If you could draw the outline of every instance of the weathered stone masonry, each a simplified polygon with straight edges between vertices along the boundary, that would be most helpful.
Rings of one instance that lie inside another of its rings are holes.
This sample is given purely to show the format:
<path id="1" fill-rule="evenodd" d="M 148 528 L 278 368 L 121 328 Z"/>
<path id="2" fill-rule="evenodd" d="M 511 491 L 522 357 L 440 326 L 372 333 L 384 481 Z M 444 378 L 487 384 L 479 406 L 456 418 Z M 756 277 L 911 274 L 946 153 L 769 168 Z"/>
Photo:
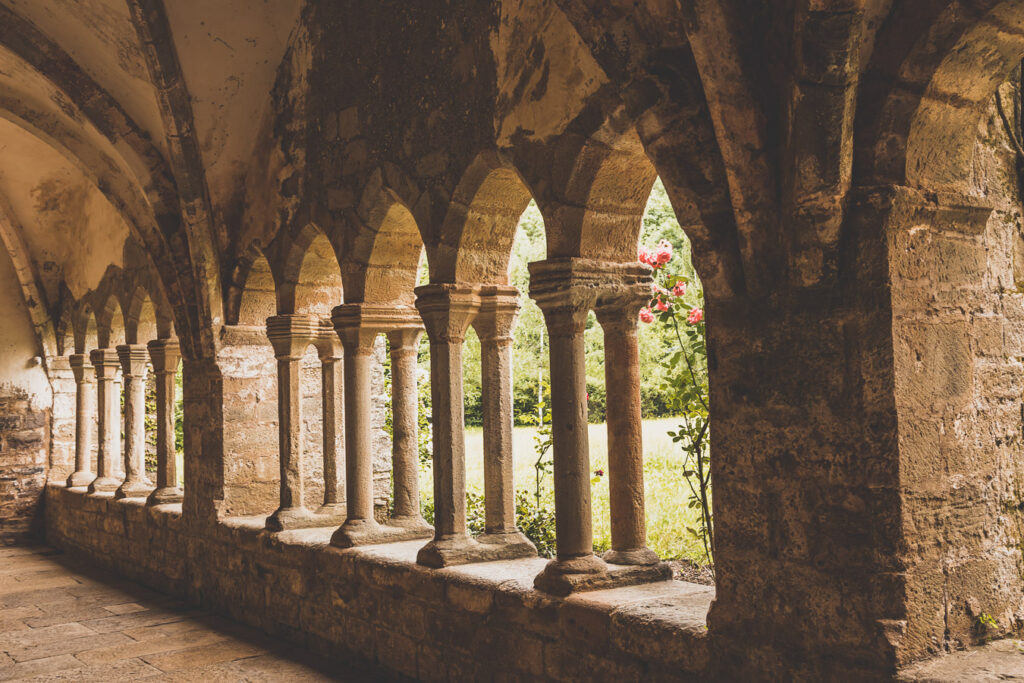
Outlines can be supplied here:
<path id="1" fill-rule="evenodd" d="M 162 0 L 0 2 L 0 540 L 18 541 L 44 520 L 49 542 L 324 652 L 374 658 L 394 670 L 423 679 L 627 677 L 736 680 L 891 679 L 906 667 L 1024 629 L 1024 473 L 1021 468 L 1024 246 L 1021 204 L 1020 62 L 1024 55 L 1024 8 L 1018 0 L 748 3 L 737 0 L 499 0 L 469 3 L 294 0 L 173 3 Z M 706 298 L 716 536 L 715 589 L 668 581 L 666 567 L 646 547 L 634 315 L 649 276 L 635 258 L 644 206 L 658 176 L 692 245 Z M 512 518 L 508 341 L 519 300 L 529 295 L 541 306 L 551 341 L 557 557 L 537 559 Z M 610 383 L 623 387 L 608 405 L 612 552 L 593 554 L 581 326 L 591 309 L 602 326 Z M 484 348 L 486 533 L 474 539 L 466 530 L 461 353 L 470 325 Z M 414 344 L 424 334 L 430 346 L 434 481 L 416 477 Z M 518 219 L 532 198 L 543 215 L 547 245 L 524 293 L 509 288 L 508 265 Z M 150 372 L 159 380 L 157 471 L 140 468 L 138 379 Z M 184 487 L 177 489 L 171 381 L 181 351 Z M 436 504 L 433 529 L 418 515 L 417 491 L 430 491 Z M 387 400 L 393 402 L 394 439 L 379 429 Z M 392 396 L 383 396 L 383 360 L 392 362 Z"/>
<path id="2" fill-rule="evenodd" d="M 0 543 L 9 544 L 27 540 L 40 533 L 42 524 L 42 493 L 46 483 L 48 455 L 49 425 L 50 421 L 48 411 L 33 408 L 31 399 L 19 391 L 0 398 L 0 483 Z"/>
<path id="3" fill-rule="evenodd" d="M 702 620 L 714 589 L 672 581 L 580 596 L 566 601 L 533 590 L 531 581 L 545 561 L 537 558 L 432 570 L 417 566 L 414 558 L 422 542 L 416 541 L 342 551 L 329 545 L 330 530 L 303 530 L 271 535 L 253 524 L 243 526 L 220 525 L 203 536 L 192 536 L 174 506 L 145 507 L 137 502 L 97 499 L 51 486 L 46 502 L 57 513 L 48 517 L 48 539 L 69 550 L 87 554 L 111 570 L 219 610 L 239 620 L 332 657 L 373 660 L 398 673 L 423 681 L 479 680 L 498 675 L 510 680 L 577 680 L 588 677 L 599 680 L 611 675 L 658 680 L 701 680 L 708 665 L 707 633 Z"/>

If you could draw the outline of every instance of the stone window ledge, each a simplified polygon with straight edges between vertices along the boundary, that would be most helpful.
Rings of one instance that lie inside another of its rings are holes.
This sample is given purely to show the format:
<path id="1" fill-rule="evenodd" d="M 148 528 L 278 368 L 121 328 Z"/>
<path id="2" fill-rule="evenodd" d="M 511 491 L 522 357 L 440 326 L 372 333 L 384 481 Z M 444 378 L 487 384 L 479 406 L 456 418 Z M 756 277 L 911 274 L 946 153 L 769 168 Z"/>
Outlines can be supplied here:
<path id="1" fill-rule="evenodd" d="M 328 544 L 334 528 L 310 529 L 271 533 L 262 529 L 262 517 L 225 518 L 215 526 L 201 531 L 203 547 L 224 549 L 211 552 L 209 566 L 181 568 L 185 580 L 191 574 L 202 575 L 204 582 L 224 582 L 223 589 L 203 596 L 208 601 L 224 600 L 223 607 L 235 617 L 270 631 L 281 628 L 281 621 L 265 623 L 268 605 L 245 605 L 228 595 L 233 583 L 263 580 L 275 604 L 297 604 L 295 623 L 285 628 L 305 630 L 307 639 L 325 636 L 326 625 L 355 619 L 416 638 L 423 645 L 435 646 L 437 627 L 423 626 L 417 630 L 402 622 L 417 613 L 451 615 L 452 623 L 466 623 L 465 640 L 477 640 L 486 631 L 515 634 L 522 647 L 541 647 L 546 668 L 555 660 L 562 673 L 545 672 L 553 678 L 565 678 L 567 668 L 610 659 L 628 667 L 645 662 L 665 671 L 700 673 L 708 667 L 706 617 L 715 588 L 676 580 L 590 592 L 559 598 L 533 589 L 533 579 L 548 560 L 537 558 L 482 563 L 430 570 L 414 563 L 423 540 L 340 550 Z M 188 545 L 179 505 L 146 507 L 141 499 L 118 500 L 53 486 L 50 494 L 56 504 L 47 506 L 48 528 L 65 537 L 50 540 L 89 553 L 118 553 L 118 549 L 105 535 L 90 548 L 90 541 L 73 535 L 89 517 L 117 518 L 117 526 L 143 534 L 146 526 L 162 527 L 168 533 L 159 537 L 180 548 Z M 121 567 L 133 554 L 131 548 L 124 548 L 125 558 L 106 563 Z M 388 666 L 386 654 L 378 651 L 377 660 Z M 158 576 L 147 582 L 160 589 Z M 365 606 L 368 592 L 376 596 Z"/>

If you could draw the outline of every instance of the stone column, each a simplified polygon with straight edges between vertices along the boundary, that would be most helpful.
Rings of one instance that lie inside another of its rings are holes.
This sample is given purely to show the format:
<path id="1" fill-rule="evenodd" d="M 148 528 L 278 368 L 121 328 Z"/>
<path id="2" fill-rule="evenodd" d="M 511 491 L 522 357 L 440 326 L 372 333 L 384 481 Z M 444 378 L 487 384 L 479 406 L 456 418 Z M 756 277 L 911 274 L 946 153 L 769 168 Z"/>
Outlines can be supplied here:
<path id="1" fill-rule="evenodd" d="M 96 407 L 96 394 L 95 371 L 86 354 L 75 354 L 69 355 L 69 362 L 73 372 L 76 384 L 76 432 L 75 455 L 75 470 L 67 480 L 67 487 L 86 487 L 97 477 L 91 470 L 92 430 Z"/>
<path id="2" fill-rule="evenodd" d="M 512 332 L 519 309 L 519 292 L 514 287 L 486 286 L 480 289 L 481 306 L 473 324 L 481 344 L 482 409 L 483 425 L 484 475 L 486 525 L 484 534 L 477 538 L 480 543 L 497 544 L 517 547 L 524 557 L 536 555 L 536 547 L 516 528 L 513 447 Z"/>
<path id="3" fill-rule="evenodd" d="M 658 556 L 646 546 L 646 533 L 639 358 L 637 330 L 639 309 L 650 299 L 650 289 L 641 285 L 634 288 L 634 292 L 624 292 L 621 298 L 599 303 L 595 311 L 604 333 L 605 375 L 607 402 L 608 463 L 612 548 L 602 556 L 606 562 L 625 565 L 652 565 L 659 561 Z"/>
<path id="4" fill-rule="evenodd" d="M 333 328 L 321 321 L 320 337 L 317 348 L 321 364 L 323 460 L 324 494 L 323 503 L 316 513 L 324 519 L 324 525 L 333 525 L 342 523 L 346 516 L 345 505 L 339 494 L 338 485 L 338 464 L 344 452 L 344 438 L 343 411 L 338 399 L 343 387 L 343 381 L 340 375 L 342 355 L 340 342 Z"/>
<path id="5" fill-rule="evenodd" d="M 535 579 L 535 587 L 561 596 L 572 592 L 671 578 L 671 572 L 665 564 L 621 567 L 612 572 L 604 561 L 593 553 L 590 469 L 587 412 L 584 335 L 589 310 L 603 298 L 621 296 L 622 287 L 642 283 L 650 293 L 650 270 L 641 264 L 617 264 L 574 258 L 559 258 L 530 264 L 530 293 L 543 312 L 550 340 L 552 427 L 556 520 L 556 556 Z"/>
<path id="6" fill-rule="evenodd" d="M 317 516 L 305 508 L 303 472 L 303 431 L 301 401 L 301 362 L 306 350 L 318 337 L 320 324 L 316 316 L 297 314 L 271 316 L 267 320 L 267 335 L 274 349 L 278 372 L 278 417 L 280 481 L 280 507 L 266 519 L 266 529 L 273 531 L 319 526 L 321 522 Z"/>
<path id="7" fill-rule="evenodd" d="M 433 284 L 416 288 L 416 305 L 423 319 L 430 342 L 431 387 L 433 440 L 432 446 L 435 515 L 435 538 L 418 552 L 417 562 L 425 566 L 438 567 L 471 561 L 467 559 L 479 544 L 468 535 L 466 517 L 464 418 L 462 363 L 462 348 L 466 332 L 480 304 L 474 288 L 452 284 Z"/>
<path id="8" fill-rule="evenodd" d="M 175 439 L 175 430 L 176 374 L 180 356 L 179 343 L 174 339 L 158 339 L 148 342 L 148 349 L 154 371 L 156 384 L 157 436 L 156 452 L 157 458 L 157 487 L 149 496 L 147 504 L 153 505 L 183 502 L 183 492 L 177 481 L 177 453 Z"/>
<path id="9" fill-rule="evenodd" d="M 146 497 L 154 488 L 146 475 L 145 466 L 145 384 L 147 373 L 148 354 L 146 346 L 133 344 L 117 346 L 117 353 L 121 364 L 124 381 L 125 411 L 124 429 L 125 433 L 124 456 L 125 479 L 115 493 L 115 498 Z"/>
<path id="10" fill-rule="evenodd" d="M 98 424 L 98 475 L 89 486 L 89 493 L 113 493 L 122 482 L 118 476 L 117 460 L 120 454 L 120 433 L 121 429 L 120 410 L 116 381 L 116 375 L 121 365 L 116 351 L 109 349 L 94 349 L 89 356 L 95 371 L 97 382 Z"/>
<path id="11" fill-rule="evenodd" d="M 332 536 L 332 544 L 342 547 L 350 547 L 430 537 L 432 528 L 409 527 L 378 523 L 374 518 L 373 497 L 371 375 L 374 342 L 379 334 L 401 327 L 408 327 L 417 320 L 416 311 L 407 306 L 357 303 L 339 305 L 333 310 L 332 321 L 344 347 L 345 387 L 346 488 L 347 520 Z"/>
<path id="12" fill-rule="evenodd" d="M 420 513 L 419 469 L 417 363 L 418 344 L 423 332 L 423 327 L 402 327 L 388 332 L 391 362 L 393 434 L 392 439 L 394 498 L 394 512 L 389 523 L 396 526 L 419 529 L 429 533 L 433 531 Z"/>

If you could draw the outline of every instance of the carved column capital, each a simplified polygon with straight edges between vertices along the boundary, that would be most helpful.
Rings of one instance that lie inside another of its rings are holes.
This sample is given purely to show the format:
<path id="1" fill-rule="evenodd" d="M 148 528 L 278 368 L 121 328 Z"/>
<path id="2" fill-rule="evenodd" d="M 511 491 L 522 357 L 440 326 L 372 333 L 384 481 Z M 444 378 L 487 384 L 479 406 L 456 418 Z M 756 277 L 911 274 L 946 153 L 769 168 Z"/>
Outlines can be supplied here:
<path id="1" fill-rule="evenodd" d="M 68 356 L 69 364 L 73 373 L 76 384 L 90 384 L 95 382 L 95 373 L 89 357 L 85 354 L 72 354 Z"/>
<path id="2" fill-rule="evenodd" d="M 89 356 L 92 365 L 95 370 L 97 380 L 112 380 L 116 375 L 117 370 L 121 368 L 120 360 L 116 351 L 111 349 L 94 349 Z"/>
<path id="3" fill-rule="evenodd" d="M 116 348 L 117 355 L 120 362 L 124 377 L 134 377 L 145 378 L 147 373 L 149 357 L 147 346 L 140 344 L 118 345 Z"/>
<path id="4" fill-rule="evenodd" d="M 480 300 L 478 289 L 470 285 L 441 283 L 416 287 L 416 307 L 419 311 L 431 343 L 462 343 L 470 324 L 479 310 Z"/>
<path id="5" fill-rule="evenodd" d="M 514 286 L 486 285 L 479 288 L 480 306 L 479 311 L 472 324 L 481 342 L 494 341 L 511 341 L 513 329 L 520 309 L 519 292 Z"/>
<path id="6" fill-rule="evenodd" d="M 305 355 L 306 349 L 318 339 L 320 334 L 320 321 L 317 316 L 306 314 L 284 314 L 267 318 L 266 323 L 267 336 L 273 346 L 276 358 L 280 360 L 299 360 Z"/>
<path id="7" fill-rule="evenodd" d="M 169 338 L 164 339 L 158 339 L 148 342 L 147 346 L 154 373 L 159 374 L 168 373 L 172 374 L 176 373 L 181 356 L 180 347 L 177 339 Z"/>
<path id="8" fill-rule="evenodd" d="M 418 348 L 419 342 L 424 332 L 424 327 L 421 325 L 417 327 L 405 327 L 392 330 L 388 332 L 389 350 L 392 355 L 415 354 L 418 352 Z"/>
<path id="9" fill-rule="evenodd" d="M 628 315 L 634 317 L 644 303 L 650 299 L 652 282 L 650 267 L 640 263 L 622 263 L 567 257 L 530 263 L 530 294 L 544 313 L 550 334 L 580 334 L 586 323 L 587 312 L 592 309 L 609 321 L 625 316 L 634 307 Z"/>
<path id="10" fill-rule="evenodd" d="M 322 363 L 338 362 L 342 360 L 342 345 L 330 319 L 321 319 L 319 333 L 315 344 L 319 358 Z"/>
<path id="11" fill-rule="evenodd" d="M 603 328 L 607 329 L 613 327 L 633 328 L 637 326 L 639 311 L 650 302 L 652 295 L 651 283 L 636 282 L 621 285 L 612 292 L 599 298 L 594 308 L 597 319 Z"/>
<path id="12" fill-rule="evenodd" d="M 415 308 L 400 304 L 384 304 L 350 303 L 335 307 L 332 312 L 332 323 L 347 353 L 370 354 L 377 335 L 395 330 L 409 328 L 422 328 L 422 323 Z"/>

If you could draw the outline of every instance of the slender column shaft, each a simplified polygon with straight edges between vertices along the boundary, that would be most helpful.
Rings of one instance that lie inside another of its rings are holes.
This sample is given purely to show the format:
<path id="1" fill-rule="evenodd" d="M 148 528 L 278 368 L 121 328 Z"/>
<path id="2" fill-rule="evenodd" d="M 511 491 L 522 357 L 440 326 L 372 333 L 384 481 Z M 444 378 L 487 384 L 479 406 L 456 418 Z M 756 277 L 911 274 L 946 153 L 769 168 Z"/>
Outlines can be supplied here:
<path id="1" fill-rule="evenodd" d="M 392 380 L 394 510 L 395 518 L 420 517 L 419 503 L 418 456 L 418 435 L 417 349 L 422 330 L 413 328 L 389 331 Z"/>
<path id="2" fill-rule="evenodd" d="M 340 505 L 338 481 L 338 463 L 344 451 L 344 425 L 341 402 L 345 399 L 341 393 L 344 383 L 340 376 L 341 368 L 341 354 L 337 348 L 338 342 L 332 328 L 330 333 L 333 338 L 320 354 L 321 368 L 323 455 L 324 497 L 323 508 L 332 508 Z"/>
<path id="3" fill-rule="evenodd" d="M 373 520 L 373 477 L 371 447 L 372 437 L 371 412 L 371 391 L 372 347 L 376 334 L 368 330 L 347 330 L 342 339 L 344 346 L 344 365 L 345 373 L 344 386 L 346 425 L 345 435 L 346 443 L 346 483 L 347 523 Z"/>
<path id="4" fill-rule="evenodd" d="M 96 349 L 91 352 L 90 358 L 95 369 L 97 381 L 98 427 L 98 460 L 97 464 L 98 476 L 90 485 L 89 492 L 114 492 L 119 485 L 117 462 L 120 450 L 120 415 L 116 374 L 120 366 L 119 360 L 115 351 L 108 349 Z"/>
<path id="5" fill-rule="evenodd" d="M 454 536 L 464 536 L 467 531 L 465 503 L 465 455 L 462 356 L 463 339 L 449 339 L 431 343 L 431 375 L 433 422 L 433 472 L 435 499 L 435 534 L 438 539 Z"/>
<path id="6" fill-rule="evenodd" d="M 486 528 L 489 533 L 501 533 L 515 528 L 515 507 L 513 481 L 513 461 L 512 440 L 513 426 L 511 369 L 512 341 L 510 337 L 503 339 L 482 341 L 482 371 L 484 379 L 482 389 L 484 448 L 484 485 L 486 501 Z"/>
<path id="7" fill-rule="evenodd" d="M 73 371 L 76 383 L 76 420 L 75 471 L 69 477 L 67 483 L 68 487 L 80 487 L 89 485 L 95 477 L 91 465 L 93 430 L 96 407 L 96 391 L 95 372 L 89 361 L 88 355 L 83 354 L 71 354 L 69 358 L 69 363 Z"/>
<path id="8" fill-rule="evenodd" d="M 280 469 L 280 506 L 284 508 L 301 507 L 304 503 L 304 495 L 302 479 L 302 455 L 303 447 L 301 389 L 301 358 L 289 357 L 279 357 L 277 361 L 278 375 L 279 437 Z"/>
<path id="9" fill-rule="evenodd" d="M 374 344 L 379 334 L 387 332 L 393 345 L 415 347 L 418 321 L 414 310 L 402 304 L 350 303 L 334 308 L 331 319 L 344 347 L 345 383 L 347 520 L 332 536 L 332 544 L 342 547 L 349 547 L 430 537 L 433 530 L 418 513 L 418 494 L 415 471 L 410 474 L 407 455 L 408 437 L 409 394 L 411 390 L 413 419 L 415 424 L 415 356 L 413 361 L 411 389 L 408 380 L 408 361 L 400 350 L 392 369 L 394 399 L 395 513 L 387 524 L 379 524 L 374 517 L 372 436 L 371 417 L 371 374 Z M 415 468 L 415 432 L 412 432 L 412 467 Z"/>
<path id="10" fill-rule="evenodd" d="M 152 488 L 145 471 L 145 387 L 148 355 L 146 347 L 142 345 L 122 345 L 117 347 L 118 356 L 121 363 L 125 391 L 124 429 L 125 433 L 124 460 L 125 479 L 115 494 L 116 498 L 133 497 L 148 495 Z"/>
<path id="11" fill-rule="evenodd" d="M 318 337 L 320 324 L 314 316 L 293 314 L 273 316 L 267 319 L 267 334 L 274 348 L 277 361 L 278 379 L 279 460 L 280 470 L 280 507 L 267 519 L 266 528 L 273 531 L 312 526 L 316 525 L 315 516 L 304 508 L 304 493 L 303 432 L 301 398 L 301 362 L 306 349 Z"/>
<path id="12" fill-rule="evenodd" d="M 479 307 L 479 299 L 472 289 L 456 285 L 429 285 L 417 289 L 417 306 L 423 319 L 430 341 L 430 350 L 433 442 L 432 446 L 435 516 L 435 542 L 448 541 L 459 543 L 468 540 L 465 503 L 465 454 L 462 350 L 466 332 Z"/>
<path id="13" fill-rule="evenodd" d="M 551 380 L 553 465 L 554 472 L 557 556 L 560 561 L 593 555 L 590 467 L 588 432 L 584 336 L 587 309 L 546 309 L 544 313 L 549 333 Z"/>
<path id="14" fill-rule="evenodd" d="M 487 291 L 488 296 L 482 297 L 481 310 L 473 324 L 481 343 L 482 400 L 486 533 L 491 534 L 508 534 L 516 531 L 513 471 L 513 401 L 512 378 L 512 331 L 518 311 L 518 292 L 511 288 L 501 293 Z"/>
<path id="15" fill-rule="evenodd" d="M 615 306 L 599 307 L 596 313 L 604 331 L 605 375 L 607 402 L 608 456 L 612 550 L 604 556 L 605 561 L 623 564 L 652 564 L 658 561 L 657 555 L 646 547 L 646 534 L 639 359 L 637 328 L 637 314 L 642 301 Z"/>
<path id="16" fill-rule="evenodd" d="M 149 342 L 148 347 L 155 374 L 157 439 L 156 447 L 157 463 L 157 488 L 149 497 L 149 504 L 177 503 L 182 501 L 182 489 L 178 486 L 177 455 L 175 436 L 176 373 L 180 357 L 178 342 L 172 339 L 160 339 Z"/>

